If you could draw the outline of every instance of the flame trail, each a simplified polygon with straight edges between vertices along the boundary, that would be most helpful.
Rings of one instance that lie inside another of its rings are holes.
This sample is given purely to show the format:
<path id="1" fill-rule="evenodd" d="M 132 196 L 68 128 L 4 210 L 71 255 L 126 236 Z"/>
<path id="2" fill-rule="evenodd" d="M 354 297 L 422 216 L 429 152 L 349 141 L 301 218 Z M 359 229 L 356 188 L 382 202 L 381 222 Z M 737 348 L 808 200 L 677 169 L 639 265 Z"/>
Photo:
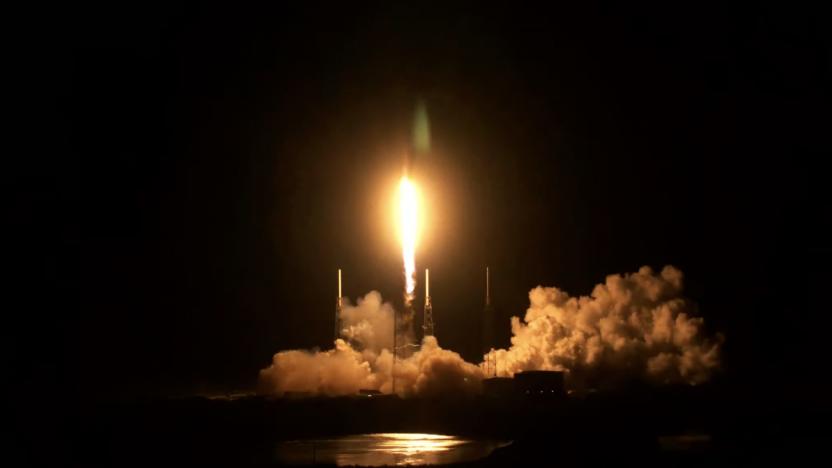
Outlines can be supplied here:
<path id="1" fill-rule="evenodd" d="M 402 244 L 402 249 L 405 279 L 405 300 L 408 305 L 413 301 L 416 282 L 415 273 L 415 251 L 418 234 L 418 195 L 416 187 L 407 176 L 403 176 L 399 185 L 399 194 L 398 217 L 399 236 Z"/>

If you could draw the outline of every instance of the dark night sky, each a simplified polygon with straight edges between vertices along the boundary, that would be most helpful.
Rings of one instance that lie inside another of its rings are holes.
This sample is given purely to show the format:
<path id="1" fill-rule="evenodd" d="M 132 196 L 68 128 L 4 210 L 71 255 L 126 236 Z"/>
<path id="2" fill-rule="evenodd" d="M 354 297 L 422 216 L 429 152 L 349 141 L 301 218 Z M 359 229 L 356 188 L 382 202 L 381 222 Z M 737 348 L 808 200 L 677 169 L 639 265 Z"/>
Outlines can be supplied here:
<path id="1" fill-rule="evenodd" d="M 574 295 L 587 293 L 607 275 L 672 264 L 685 272 L 688 295 L 698 303 L 710 329 L 726 333 L 725 376 L 755 382 L 761 373 L 801 372 L 820 364 L 825 334 L 820 292 L 829 277 L 828 219 L 809 176 L 808 161 L 820 155 L 823 102 L 828 98 L 829 50 L 820 40 L 821 21 L 812 12 L 771 6 L 748 9 L 703 6 L 579 7 L 573 2 L 546 10 L 468 5 L 447 8 L 371 6 L 248 9 L 234 6 L 154 9 L 145 5 L 80 12 L 87 21 L 74 31 L 62 94 L 64 130 L 78 165 L 42 184 L 30 205 L 66 208 L 65 228 L 39 235 L 47 243 L 46 266 L 69 261 L 74 273 L 50 273 L 59 295 L 34 301 L 45 309 L 29 321 L 39 330 L 19 345 L 35 353 L 37 364 L 21 374 L 24 380 L 53 372 L 82 392 L 127 394 L 248 388 L 276 350 L 327 345 L 331 337 L 336 267 L 345 269 L 345 293 L 353 298 L 374 289 L 400 304 L 400 257 L 387 209 L 407 144 L 413 103 L 424 97 L 432 120 L 433 154 L 415 163 L 435 219 L 416 257 L 419 268 L 430 266 L 439 342 L 473 360 L 480 344 L 474 334 L 483 302 L 482 270 L 487 263 L 494 269 L 494 295 L 507 344 L 509 316 L 525 313 L 528 289 L 539 284 L 558 286 Z M 80 301 L 78 314 L 64 315 L 62 298 Z"/>

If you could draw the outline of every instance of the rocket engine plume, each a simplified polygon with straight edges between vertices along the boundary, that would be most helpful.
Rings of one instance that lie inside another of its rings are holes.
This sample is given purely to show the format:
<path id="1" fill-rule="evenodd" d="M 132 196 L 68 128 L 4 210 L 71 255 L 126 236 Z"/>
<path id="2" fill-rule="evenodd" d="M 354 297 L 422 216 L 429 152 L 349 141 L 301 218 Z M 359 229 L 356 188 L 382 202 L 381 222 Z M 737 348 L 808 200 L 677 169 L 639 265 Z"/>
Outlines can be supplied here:
<path id="1" fill-rule="evenodd" d="M 405 283 L 405 304 L 410 305 L 414 298 L 414 291 L 416 286 L 415 251 L 418 238 L 418 192 L 412 181 L 406 175 L 401 178 L 399 186 L 398 221 L 399 237 L 401 241 L 404 267 Z"/>

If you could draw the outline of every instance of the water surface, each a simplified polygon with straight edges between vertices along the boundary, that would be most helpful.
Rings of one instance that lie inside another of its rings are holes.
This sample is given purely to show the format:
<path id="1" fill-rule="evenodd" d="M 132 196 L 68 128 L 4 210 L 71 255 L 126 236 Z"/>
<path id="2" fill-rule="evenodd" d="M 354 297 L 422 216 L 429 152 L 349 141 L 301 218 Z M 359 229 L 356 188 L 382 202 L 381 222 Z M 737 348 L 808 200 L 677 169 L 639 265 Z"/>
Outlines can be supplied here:
<path id="1" fill-rule="evenodd" d="M 510 442 L 491 440 L 469 439 L 451 435 L 416 433 L 376 433 L 354 435 L 324 439 L 311 439 L 287 441 L 280 442 L 276 449 L 276 459 L 281 463 L 297 465 L 310 464 L 334 464 L 338 466 L 425 465 L 433 465 L 473 461 L 487 456 L 496 448 L 510 444 Z"/>

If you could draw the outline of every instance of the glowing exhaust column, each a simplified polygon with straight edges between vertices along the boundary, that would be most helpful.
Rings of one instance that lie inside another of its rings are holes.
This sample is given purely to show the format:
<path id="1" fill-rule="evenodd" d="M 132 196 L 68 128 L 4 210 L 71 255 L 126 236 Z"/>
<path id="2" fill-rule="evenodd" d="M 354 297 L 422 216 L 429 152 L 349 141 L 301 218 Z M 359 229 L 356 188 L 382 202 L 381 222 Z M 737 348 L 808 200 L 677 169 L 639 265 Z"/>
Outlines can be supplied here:
<path id="1" fill-rule="evenodd" d="M 401 349 L 408 357 L 418 345 L 414 343 L 414 332 L 413 328 L 414 316 L 413 303 L 416 284 L 416 274 L 415 253 L 421 226 L 419 193 L 417 187 L 409 177 L 411 173 L 412 159 L 430 152 L 430 136 L 428 115 L 424 102 L 419 101 L 414 112 L 412 135 L 412 150 L 405 153 L 404 174 L 399 182 L 396 212 L 398 236 L 401 243 L 405 283 L 404 294 L 404 309 L 399 320 L 398 314 L 394 312 L 393 342 L 392 385 L 394 395 L 396 391 L 395 365 Z M 399 344 L 399 333 L 404 343 Z M 431 335 L 433 328 L 431 323 L 430 330 Z"/>
<path id="2" fill-rule="evenodd" d="M 399 233 L 402 244 L 402 252 L 404 265 L 405 283 L 405 301 L 408 305 L 412 302 L 416 283 L 415 274 L 415 250 L 417 241 L 418 229 L 418 195 L 415 185 L 409 180 L 407 176 L 403 176 L 399 185 Z"/>

